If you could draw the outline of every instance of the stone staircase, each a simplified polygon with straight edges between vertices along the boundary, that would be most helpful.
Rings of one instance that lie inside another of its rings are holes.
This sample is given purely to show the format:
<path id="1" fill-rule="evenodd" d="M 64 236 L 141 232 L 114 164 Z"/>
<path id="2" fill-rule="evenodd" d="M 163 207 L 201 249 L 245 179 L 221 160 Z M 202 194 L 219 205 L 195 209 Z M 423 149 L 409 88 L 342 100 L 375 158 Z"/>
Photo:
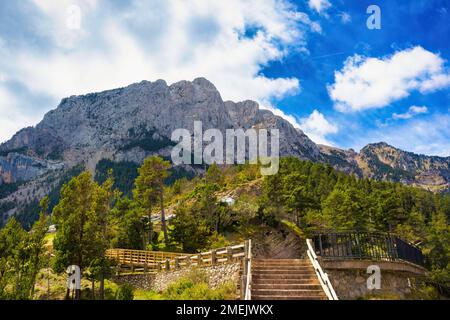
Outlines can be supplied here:
<path id="1" fill-rule="evenodd" d="M 311 262 L 307 259 L 254 259 L 252 263 L 252 281 L 251 292 L 252 300 L 328 300 L 320 284 Z"/>

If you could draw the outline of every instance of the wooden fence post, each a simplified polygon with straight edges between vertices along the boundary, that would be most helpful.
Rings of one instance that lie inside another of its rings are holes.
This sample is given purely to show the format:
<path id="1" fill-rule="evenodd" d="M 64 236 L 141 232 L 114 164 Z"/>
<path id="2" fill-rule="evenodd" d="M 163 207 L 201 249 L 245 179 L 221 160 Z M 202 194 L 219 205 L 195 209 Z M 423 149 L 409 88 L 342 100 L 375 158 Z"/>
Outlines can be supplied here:
<path id="1" fill-rule="evenodd" d="M 227 261 L 229 262 L 233 262 L 233 249 L 232 251 L 231 247 L 228 246 L 226 249 L 227 251 Z"/>
<path id="2" fill-rule="evenodd" d="M 177 256 L 175 259 L 175 270 L 179 270 L 180 268 L 180 264 L 179 259 Z"/>
<path id="3" fill-rule="evenodd" d="M 166 272 L 169 272 L 170 270 L 170 260 L 168 259 L 167 258 L 165 264 Z"/>
<path id="4" fill-rule="evenodd" d="M 191 261 L 191 256 L 187 256 L 186 261 L 186 267 L 189 268 L 191 267 L 192 259 Z"/>
<path id="5" fill-rule="evenodd" d="M 214 266 L 217 262 L 217 251 L 215 250 L 211 250 L 211 264 Z"/>

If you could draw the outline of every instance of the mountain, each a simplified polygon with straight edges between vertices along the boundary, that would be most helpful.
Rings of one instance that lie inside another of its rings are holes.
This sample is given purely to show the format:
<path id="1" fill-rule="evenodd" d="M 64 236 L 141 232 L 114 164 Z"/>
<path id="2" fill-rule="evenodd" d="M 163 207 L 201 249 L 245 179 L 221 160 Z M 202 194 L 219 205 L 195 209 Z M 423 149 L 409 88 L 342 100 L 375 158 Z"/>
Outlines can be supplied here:
<path id="1" fill-rule="evenodd" d="M 261 110 L 256 102 L 250 101 L 239 102 L 223 101 L 219 93 L 212 83 L 202 77 L 191 82 L 183 81 L 168 86 L 164 80 L 152 82 L 145 81 L 122 88 L 80 96 L 74 96 L 63 99 L 57 108 L 47 113 L 42 121 L 35 127 L 26 128 L 18 132 L 8 141 L 0 145 L 0 199 L 0 204 L 9 203 L 7 215 L 15 214 L 19 207 L 23 207 L 37 196 L 49 192 L 49 180 L 54 186 L 67 171 L 81 163 L 94 174 L 97 164 L 104 159 L 121 163 L 141 163 L 145 157 L 155 154 L 168 157 L 174 143 L 170 139 L 172 133 L 175 129 L 184 128 L 193 132 L 194 121 L 202 121 L 204 130 L 218 127 L 224 134 L 226 129 L 235 128 L 278 128 L 280 132 L 280 154 L 295 156 L 305 160 L 322 161 L 322 156 L 318 147 L 302 132 L 283 119 L 266 110 Z M 17 190 L 10 188 L 10 184 L 17 184 Z"/>
<path id="2" fill-rule="evenodd" d="M 450 190 L 450 157 L 443 157 L 420 155 L 398 149 L 383 142 L 370 144 L 362 149 L 359 154 L 352 150 L 343 150 L 336 148 L 320 145 L 319 147 L 327 162 L 331 163 L 335 167 L 343 171 L 356 174 L 361 177 L 367 177 L 373 179 L 385 181 L 399 182 L 408 185 L 418 186 L 435 192 L 446 191 Z"/>
<path id="3" fill-rule="evenodd" d="M 193 131 L 194 121 L 202 121 L 204 130 L 215 127 L 223 132 L 227 129 L 247 128 L 278 128 L 280 132 L 280 152 L 282 156 L 294 156 L 304 160 L 329 163 L 339 170 L 362 177 L 401 182 L 437 190 L 449 189 L 450 175 L 449 158 L 421 156 L 399 150 L 382 143 L 366 146 L 359 154 L 352 150 L 343 150 L 331 147 L 317 145 L 300 130 L 293 127 L 289 122 L 267 110 L 260 109 L 257 103 L 252 101 L 235 102 L 223 101 L 218 91 L 211 82 L 201 77 L 191 82 L 182 81 L 169 85 L 163 80 L 153 82 L 145 81 L 122 88 L 63 99 L 57 108 L 47 113 L 39 124 L 19 131 L 8 141 L 0 145 L 0 211 L 5 217 L 22 212 L 39 198 L 49 193 L 55 193 L 62 182 L 82 164 L 93 173 L 97 172 L 99 163 L 103 165 L 105 161 L 122 164 L 140 164 L 146 156 L 157 154 L 167 158 L 174 143 L 169 139 L 174 129 L 183 128 Z M 198 173 L 198 168 L 183 166 L 193 174 Z"/>

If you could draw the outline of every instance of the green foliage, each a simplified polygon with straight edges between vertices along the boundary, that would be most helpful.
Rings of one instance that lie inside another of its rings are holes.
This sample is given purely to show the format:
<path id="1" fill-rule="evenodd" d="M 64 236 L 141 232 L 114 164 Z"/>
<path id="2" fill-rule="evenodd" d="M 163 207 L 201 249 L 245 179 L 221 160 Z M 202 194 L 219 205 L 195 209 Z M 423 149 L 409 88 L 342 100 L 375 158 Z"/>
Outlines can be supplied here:
<path id="1" fill-rule="evenodd" d="M 164 237 L 165 245 L 169 247 L 169 241 L 165 216 L 164 205 L 164 182 L 170 174 L 169 170 L 170 166 L 170 162 L 166 161 L 159 157 L 156 156 L 147 158 L 138 170 L 138 176 L 135 181 L 135 188 L 133 192 L 134 197 L 138 202 L 148 213 L 149 217 L 149 221 L 151 221 L 151 213 L 153 207 L 159 205 L 161 214 L 161 221 Z M 151 239 L 151 231 L 148 239 Z"/>
<path id="2" fill-rule="evenodd" d="M 165 137 L 155 137 L 156 130 L 148 130 L 141 127 L 136 129 L 132 128 L 129 130 L 130 142 L 123 146 L 120 150 L 126 151 L 138 147 L 146 151 L 153 152 L 169 146 L 173 146 L 176 144 L 169 139 Z"/>
<path id="3" fill-rule="evenodd" d="M 45 237 L 47 229 L 47 222 L 46 211 L 48 207 L 48 199 L 46 198 L 41 202 L 42 208 L 39 220 L 33 226 L 31 232 L 27 233 L 22 227 L 14 218 L 10 219 L 4 228 L 0 230 L 0 299 L 7 299 L 22 300 L 33 298 L 37 274 L 43 265 L 44 257 L 44 249 Z"/>
<path id="4" fill-rule="evenodd" d="M 38 219 L 39 215 L 39 202 L 36 200 L 31 202 L 24 205 L 23 207 L 19 208 L 15 216 L 17 220 L 26 230 L 30 230 L 30 229 L 34 222 Z M 59 181 L 56 187 L 52 189 L 48 195 L 49 201 L 49 209 L 51 212 L 59 201 L 60 197 L 60 192 L 63 186 L 69 182 L 72 178 L 80 174 L 84 169 L 83 165 L 78 165 L 65 172 Z"/>
<path id="5" fill-rule="evenodd" d="M 97 186 L 87 171 L 74 178 L 61 189 L 61 199 L 59 203 L 53 210 L 53 217 L 58 227 L 56 236 L 54 242 L 54 247 L 56 254 L 55 271 L 62 272 L 70 265 L 74 264 L 79 266 L 82 270 L 90 265 L 90 259 L 93 251 L 97 250 L 92 238 L 93 234 L 89 232 L 89 228 L 93 227 L 96 214 L 95 212 L 96 202 L 95 202 Z"/>
<path id="6" fill-rule="evenodd" d="M 211 288 L 204 273 L 198 270 L 191 271 L 191 273 L 172 284 L 162 293 L 163 297 L 168 300 L 231 300 L 236 298 L 236 286 L 231 282 L 222 285 L 215 289 Z"/>
<path id="7" fill-rule="evenodd" d="M 204 248 L 207 244 L 207 237 L 211 235 L 211 231 L 207 224 L 206 220 L 199 213 L 186 203 L 179 205 L 175 211 L 176 217 L 172 221 L 173 228 L 171 235 L 174 240 L 182 245 L 183 251 L 188 252 L 195 252 L 200 249 Z"/>
<path id="8" fill-rule="evenodd" d="M 219 187 L 223 185 L 224 183 L 224 178 L 223 174 L 217 165 L 218 164 L 213 163 L 208 169 L 205 175 L 205 182 L 209 184 L 215 184 L 219 186 Z"/>
<path id="9" fill-rule="evenodd" d="M 4 184 L 0 184 L 0 199 L 4 198 L 13 193 L 17 191 L 19 185 L 16 183 L 12 183 L 8 184 L 6 183 L 2 183 Z"/>
<path id="10" fill-rule="evenodd" d="M 78 265 L 83 272 L 87 272 L 91 280 L 99 279 L 101 283 L 100 288 L 100 299 L 104 297 L 103 282 L 108 275 L 110 268 L 110 261 L 105 258 L 105 252 L 109 245 L 111 237 L 111 210 L 118 195 L 112 188 L 114 181 L 111 176 L 101 185 L 94 182 L 89 172 L 85 172 L 74 178 L 62 188 L 60 201 L 53 211 L 53 215 L 57 226 L 57 233 L 54 240 L 55 258 L 54 268 L 58 272 L 62 272 L 70 265 Z"/>
<path id="11" fill-rule="evenodd" d="M 108 172 L 112 170 L 113 177 L 115 182 L 113 188 L 120 190 L 123 194 L 127 196 L 131 196 L 133 188 L 134 182 L 138 175 L 137 168 L 138 170 L 138 165 L 132 162 L 128 162 L 124 161 L 120 162 L 116 162 L 104 159 L 97 164 L 96 169 L 95 181 L 101 184 L 105 182 L 108 177 Z"/>
<path id="12" fill-rule="evenodd" d="M 144 223 L 142 219 L 144 213 L 143 209 L 134 202 L 128 198 L 121 198 L 116 204 L 112 212 L 114 218 L 115 232 L 111 243 L 113 247 L 117 248 L 143 250 L 144 248 L 144 243 L 143 241 L 145 236 L 144 231 Z"/>
<path id="13" fill-rule="evenodd" d="M 133 288 L 131 285 L 127 284 L 120 285 L 116 293 L 116 300 L 127 300 L 127 301 L 135 299 L 134 298 Z"/>

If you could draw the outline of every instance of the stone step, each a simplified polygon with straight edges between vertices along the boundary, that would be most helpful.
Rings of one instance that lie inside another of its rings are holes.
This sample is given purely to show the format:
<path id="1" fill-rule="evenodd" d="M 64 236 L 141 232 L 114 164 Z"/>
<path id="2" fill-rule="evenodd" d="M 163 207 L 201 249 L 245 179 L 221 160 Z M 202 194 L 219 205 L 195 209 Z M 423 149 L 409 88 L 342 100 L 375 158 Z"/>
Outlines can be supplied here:
<path id="1" fill-rule="evenodd" d="M 312 265 L 310 264 L 283 264 L 265 263 L 252 263 L 252 267 L 263 268 L 299 268 L 312 267 Z"/>
<path id="2" fill-rule="evenodd" d="M 287 265 L 291 265 L 295 264 L 299 265 L 306 264 L 311 264 L 309 260 L 307 259 L 253 259 L 253 262 L 257 264 L 268 264 Z"/>
<path id="3" fill-rule="evenodd" d="M 253 259 L 253 262 L 257 263 L 266 264 L 277 264 L 281 265 L 283 264 L 287 265 L 296 264 L 300 265 L 303 264 L 311 264 L 310 260 L 308 259 L 301 260 L 299 259 L 285 259 L 275 260 L 257 259 Z"/>
<path id="4" fill-rule="evenodd" d="M 298 285 L 305 284 L 313 284 L 320 285 L 319 279 L 315 278 L 294 279 L 287 278 L 289 279 L 281 279 L 277 278 L 272 279 L 262 278 L 253 278 L 252 284 L 257 284 L 267 285 L 282 284 L 300 284 Z"/>
<path id="5" fill-rule="evenodd" d="M 311 263 L 308 259 L 255 259 L 252 263 L 252 300 L 328 300 L 320 284 L 314 269 Z"/>
<path id="6" fill-rule="evenodd" d="M 267 289 L 280 290 L 290 290 L 294 289 L 307 290 L 317 290 L 321 292 L 322 288 L 320 284 L 311 283 L 299 284 L 264 284 L 258 283 L 252 285 L 252 290 L 262 290 Z"/>
<path id="7" fill-rule="evenodd" d="M 267 269 L 264 269 L 260 270 L 252 270 L 252 274 L 257 275 L 275 274 L 276 275 L 309 275 L 311 276 L 316 275 L 314 270 L 279 270 Z"/>
<path id="8" fill-rule="evenodd" d="M 261 295 L 270 296 L 289 296 L 287 297 L 294 296 L 319 296 L 323 294 L 323 290 L 301 289 L 257 289 L 253 290 L 252 288 L 252 295 L 254 294 L 257 296 Z"/>
<path id="9" fill-rule="evenodd" d="M 251 268 L 253 273 L 258 272 L 272 272 L 276 273 L 280 272 L 287 273 L 294 273 L 315 272 L 314 268 L 313 268 L 309 266 L 305 266 L 305 267 L 258 267 Z"/>
<path id="10" fill-rule="evenodd" d="M 286 279 L 317 279 L 317 278 L 316 274 L 312 272 L 313 273 L 307 273 L 297 274 L 299 273 L 293 274 L 288 274 L 260 273 L 256 273 L 252 274 L 252 278 L 255 282 L 256 281 L 260 279 L 281 279 L 279 280 Z"/>
<path id="11" fill-rule="evenodd" d="M 279 296 L 265 295 L 257 294 L 253 295 L 252 293 L 252 300 L 329 300 L 324 296 L 320 295 L 300 296 Z"/>

